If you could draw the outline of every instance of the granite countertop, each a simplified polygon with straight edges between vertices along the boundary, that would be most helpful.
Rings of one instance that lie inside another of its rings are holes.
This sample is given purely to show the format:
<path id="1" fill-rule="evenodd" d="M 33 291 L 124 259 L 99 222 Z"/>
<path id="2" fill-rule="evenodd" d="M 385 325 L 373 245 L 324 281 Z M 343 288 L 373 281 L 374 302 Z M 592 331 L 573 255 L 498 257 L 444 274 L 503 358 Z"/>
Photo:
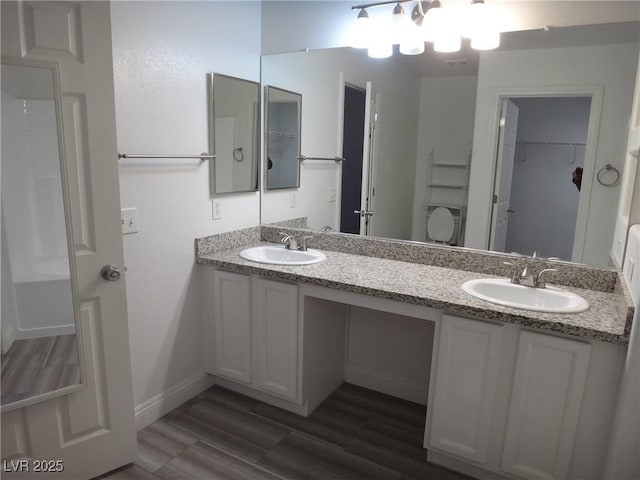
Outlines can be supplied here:
<path id="1" fill-rule="evenodd" d="M 394 260 L 322 250 L 328 259 L 317 264 L 301 266 L 290 266 L 262 264 L 242 259 L 238 253 L 245 248 L 260 245 L 275 245 L 267 242 L 259 242 L 199 255 L 196 262 L 238 272 L 255 274 L 274 279 L 315 285 L 439 309 L 449 314 L 507 322 L 539 329 L 622 345 L 627 345 L 633 314 L 633 306 L 628 296 L 621 292 L 612 293 L 569 287 L 562 287 L 583 297 L 589 302 L 590 307 L 586 312 L 571 314 L 543 313 L 505 307 L 480 300 L 464 292 L 460 287 L 465 281 L 476 278 L 500 278 L 493 275 Z"/>

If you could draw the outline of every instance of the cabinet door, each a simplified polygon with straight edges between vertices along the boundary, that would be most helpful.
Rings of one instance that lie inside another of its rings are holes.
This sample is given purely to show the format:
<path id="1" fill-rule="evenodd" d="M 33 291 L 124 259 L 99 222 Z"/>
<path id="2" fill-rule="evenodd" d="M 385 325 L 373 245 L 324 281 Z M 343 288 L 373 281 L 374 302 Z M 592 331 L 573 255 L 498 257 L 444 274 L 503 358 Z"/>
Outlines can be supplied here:
<path id="1" fill-rule="evenodd" d="M 298 370 L 298 286 L 290 284 L 257 278 L 255 282 L 254 313 L 254 345 L 256 372 L 256 379 L 255 386 L 260 389 L 293 400 L 297 400 Z"/>
<path id="2" fill-rule="evenodd" d="M 486 463 L 489 444 L 489 439 L 502 344 L 503 330 L 501 326 L 479 321 L 444 315 L 440 325 L 435 382 L 430 387 L 434 389 L 428 447 L 456 455 L 482 464 Z"/>
<path id="3" fill-rule="evenodd" d="M 584 388 L 591 348 L 589 344 L 531 332 L 522 332 L 520 336 L 502 460 L 503 471 L 528 479 L 560 479 L 567 478 Z"/>
<path id="4" fill-rule="evenodd" d="M 215 270 L 214 275 L 215 355 L 216 361 L 215 374 L 246 383 L 251 383 L 251 293 L 250 276 Z"/>

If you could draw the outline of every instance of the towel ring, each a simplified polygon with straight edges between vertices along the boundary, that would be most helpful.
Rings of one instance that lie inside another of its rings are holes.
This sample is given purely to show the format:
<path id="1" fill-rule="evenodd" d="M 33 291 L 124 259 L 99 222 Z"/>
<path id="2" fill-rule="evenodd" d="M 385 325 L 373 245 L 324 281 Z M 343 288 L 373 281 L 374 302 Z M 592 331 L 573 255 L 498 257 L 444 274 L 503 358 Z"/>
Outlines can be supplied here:
<path id="1" fill-rule="evenodd" d="M 240 147 L 233 150 L 233 156 L 235 160 L 239 162 L 242 161 L 243 161 L 244 157 L 243 149 L 244 148 Z"/>
<path id="2" fill-rule="evenodd" d="M 620 174 L 619 170 L 610 164 L 607 164 L 597 172 L 597 181 L 602 185 L 608 187 L 616 186 L 620 180 Z M 612 171 L 615 173 L 615 179 L 611 182 L 606 182 L 601 178 L 605 173 Z"/>

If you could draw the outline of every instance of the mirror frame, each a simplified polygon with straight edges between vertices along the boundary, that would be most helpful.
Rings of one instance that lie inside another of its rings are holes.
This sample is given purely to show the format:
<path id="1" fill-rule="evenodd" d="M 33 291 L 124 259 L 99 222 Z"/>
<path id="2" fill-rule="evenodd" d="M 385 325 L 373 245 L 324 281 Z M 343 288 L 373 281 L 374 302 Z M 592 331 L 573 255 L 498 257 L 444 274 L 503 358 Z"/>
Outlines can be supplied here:
<path id="1" fill-rule="evenodd" d="M 301 169 L 300 165 L 301 159 L 301 143 L 302 121 L 302 94 L 300 93 L 269 85 L 264 85 L 264 113 L 265 111 L 264 120 L 265 129 L 264 136 L 264 147 L 263 158 L 268 159 L 268 147 L 269 143 L 268 139 L 269 131 L 269 89 L 285 93 L 294 95 L 298 97 L 297 134 L 296 166 L 297 170 L 296 182 L 296 186 L 289 186 L 273 188 L 269 188 L 268 181 L 268 163 L 264 163 L 264 192 L 288 190 L 291 189 L 299 189 L 301 185 Z"/>
<path id="2" fill-rule="evenodd" d="M 209 148 L 212 155 L 214 155 L 210 169 L 210 185 L 212 196 L 231 195 L 231 194 L 256 192 L 260 190 L 260 167 L 261 163 L 260 146 L 260 121 L 261 115 L 260 86 L 259 82 L 219 73 L 209 72 L 207 76 L 208 123 Z M 216 175 L 218 167 L 218 157 L 216 157 L 215 132 L 215 77 L 222 77 L 235 80 L 249 84 L 254 85 L 256 89 L 257 105 L 257 111 L 254 138 L 255 143 L 254 148 L 253 161 L 256 165 L 252 168 L 255 179 L 255 187 L 244 190 L 235 190 L 219 192 L 216 189 Z"/>
<path id="3" fill-rule="evenodd" d="M 61 79 L 60 67 L 57 63 L 13 58 L 2 56 L 0 62 L 5 65 L 41 68 L 49 70 L 52 74 L 53 86 L 53 96 L 55 112 L 57 136 L 63 207 L 67 240 L 67 246 L 72 304 L 75 328 L 80 376 L 79 383 L 27 398 L 0 406 L 0 412 L 2 413 L 38 403 L 65 395 L 86 388 L 86 365 L 81 324 L 79 296 L 78 291 L 78 279 L 72 222 L 71 204 L 64 132 L 63 113 L 63 97 L 61 87 Z"/>

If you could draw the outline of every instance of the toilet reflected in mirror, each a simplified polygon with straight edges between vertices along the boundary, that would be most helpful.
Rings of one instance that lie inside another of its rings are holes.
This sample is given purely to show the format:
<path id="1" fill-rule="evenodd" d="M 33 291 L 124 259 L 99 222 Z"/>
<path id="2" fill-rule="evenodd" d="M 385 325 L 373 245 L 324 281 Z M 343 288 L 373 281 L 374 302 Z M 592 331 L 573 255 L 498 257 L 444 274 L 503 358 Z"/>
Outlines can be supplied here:
<path id="1" fill-rule="evenodd" d="M 60 92 L 57 67 L 35 64 L 23 65 L 7 63 L 3 58 L 1 75 L 2 101 L 1 191 L 2 195 L 1 238 L 2 317 L 1 340 L 2 353 L 1 402 L 3 411 L 33 402 L 40 398 L 50 398 L 54 393 L 82 383 L 77 337 L 77 305 L 72 240 L 68 219 L 70 212 L 68 206 L 62 135 Z"/>

